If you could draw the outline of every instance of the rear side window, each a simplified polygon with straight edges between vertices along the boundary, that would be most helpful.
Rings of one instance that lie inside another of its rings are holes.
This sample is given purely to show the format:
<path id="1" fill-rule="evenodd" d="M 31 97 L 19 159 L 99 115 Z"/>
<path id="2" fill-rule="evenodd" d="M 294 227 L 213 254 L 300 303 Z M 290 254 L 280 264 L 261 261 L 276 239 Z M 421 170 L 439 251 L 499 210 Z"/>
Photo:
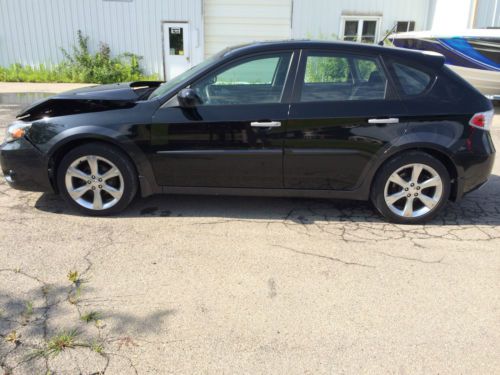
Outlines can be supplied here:
<path id="1" fill-rule="evenodd" d="M 432 78 L 430 74 L 414 67 L 407 65 L 395 62 L 393 64 L 394 72 L 398 80 L 402 90 L 404 94 L 412 96 L 421 94 L 428 87 L 430 83 Z"/>
<path id="2" fill-rule="evenodd" d="M 380 100 L 385 99 L 387 91 L 387 79 L 383 70 L 375 57 L 322 52 L 314 52 L 307 55 L 305 65 L 304 78 L 300 98 L 301 102 L 330 101 L 371 100 Z"/>
<path id="3" fill-rule="evenodd" d="M 358 72 L 359 78 L 361 81 L 368 82 L 372 73 L 378 71 L 378 67 L 375 61 L 374 60 L 364 59 L 355 59 L 356 68 Z"/>
<path id="4" fill-rule="evenodd" d="M 306 83 L 345 83 L 352 80 L 351 73 L 349 68 L 347 59 L 343 57 L 331 56 L 308 56 L 304 81 Z"/>

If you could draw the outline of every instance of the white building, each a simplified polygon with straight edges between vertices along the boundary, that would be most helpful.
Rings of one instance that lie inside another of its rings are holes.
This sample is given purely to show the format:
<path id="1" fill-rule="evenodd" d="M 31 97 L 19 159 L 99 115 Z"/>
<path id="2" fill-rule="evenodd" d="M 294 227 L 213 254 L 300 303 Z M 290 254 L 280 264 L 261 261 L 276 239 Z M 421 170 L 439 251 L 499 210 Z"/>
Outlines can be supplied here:
<path id="1" fill-rule="evenodd" d="M 485 27 L 500 26 L 500 0 L 0 0 L 0 65 L 5 66 L 15 63 L 34 65 L 56 63 L 63 58 L 61 48 L 70 49 L 75 42 L 77 30 L 82 30 L 83 34 L 89 36 L 92 48 L 98 48 L 100 42 L 106 42 L 114 53 L 130 52 L 143 56 L 142 66 L 147 73 L 155 73 L 167 78 L 199 62 L 204 58 L 228 46 L 260 40 L 319 38 L 377 42 L 394 26 L 400 31 L 450 28 Z"/>

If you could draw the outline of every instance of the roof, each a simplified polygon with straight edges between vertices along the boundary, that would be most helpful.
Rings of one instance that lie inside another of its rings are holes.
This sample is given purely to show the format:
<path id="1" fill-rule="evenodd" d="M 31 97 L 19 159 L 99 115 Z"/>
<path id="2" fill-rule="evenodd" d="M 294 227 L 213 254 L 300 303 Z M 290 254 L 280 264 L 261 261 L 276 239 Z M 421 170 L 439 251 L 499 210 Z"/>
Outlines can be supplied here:
<path id="1" fill-rule="evenodd" d="M 384 50 L 385 48 L 377 45 L 340 41 L 309 40 L 304 39 L 302 40 L 291 39 L 289 40 L 262 41 L 239 45 L 231 47 L 225 50 L 225 54 L 229 54 L 241 52 L 263 51 L 281 49 L 297 49 L 306 48 L 323 49 L 340 48 L 345 49 L 368 50 L 372 51 L 377 50 Z"/>
<path id="2" fill-rule="evenodd" d="M 418 39 L 423 38 L 457 38 L 461 37 L 484 38 L 500 38 L 500 29 L 462 29 L 464 30 L 442 31 L 428 31 L 408 32 L 391 34 L 388 38 L 391 39 L 398 38 L 414 38 Z"/>
<path id="3" fill-rule="evenodd" d="M 337 50 L 352 52 L 398 56 L 409 58 L 415 60 L 422 60 L 439 64 L 444 64 L 444 56 L 437 54 L 430 54 L 423 51 L 413 50 L 395 47 L 388 47 L 371 44 L 358 43 L 354 42 L 337 41 L 299 40 L 284 40 L 280 41 L 266 41 L 258 42 L 231 47 L 221 52 L 221 57 L 231 57 L 253 53 L 273 51 L 277 51 L 285 49 L 306 49 Z"/>

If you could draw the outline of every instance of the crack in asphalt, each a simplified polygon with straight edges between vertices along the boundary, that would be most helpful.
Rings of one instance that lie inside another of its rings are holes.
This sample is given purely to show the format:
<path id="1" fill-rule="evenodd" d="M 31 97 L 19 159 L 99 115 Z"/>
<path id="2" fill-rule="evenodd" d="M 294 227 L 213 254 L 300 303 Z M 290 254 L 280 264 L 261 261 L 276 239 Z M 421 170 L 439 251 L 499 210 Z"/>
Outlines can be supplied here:
<path id="1" fill-rule="evenodd" d="M 324 255 L 309 252 L 303 251 L 289 247 L 284 246 L 280 245 L 273 245 L 271 246 L 287 250 L 298 254 L 315 257 L 322 259 L 326 259 L 331 261 L 338 262 L 344 265 L 349 266 L 357 266 L 371 268 L 375 268 L 375 266 L 371 265 L 363 264 L 355 262 L 350 262 L 343 260 L 342 259 Z"/>

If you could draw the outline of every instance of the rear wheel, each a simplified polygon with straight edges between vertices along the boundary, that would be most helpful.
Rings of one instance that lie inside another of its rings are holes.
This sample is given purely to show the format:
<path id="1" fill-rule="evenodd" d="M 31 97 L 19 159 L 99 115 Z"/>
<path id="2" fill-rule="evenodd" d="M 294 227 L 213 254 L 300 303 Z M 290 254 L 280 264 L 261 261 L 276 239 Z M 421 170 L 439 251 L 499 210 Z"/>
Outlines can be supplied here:
<path id="1" fill-rule="evenodd" d="M 450 178 L 447 169 L 439 160 L 424 152 L 414 151 L 394 157 L 382 166 L 375 179 L 371 194 L 372 202 L 382 215 L 393 222 L 405 224 L 414 224 L 423 223 L 430 220 L 438 214 L 447 202 L 450 191 Z"/>
<path id="2" fill-rule="evenodd" d="M 101 143 L 90 143 L 75 148 L 64 156 L 59 166 L 57 174 L 57 182 L 59 190 L 66 201 L 79 210 L 90 215 L 100 216 L 114 214 L 124 209 L 131 201 L 137 192 L 137 178 L 133 165 L 121 151 L 109 145 Z"/>

